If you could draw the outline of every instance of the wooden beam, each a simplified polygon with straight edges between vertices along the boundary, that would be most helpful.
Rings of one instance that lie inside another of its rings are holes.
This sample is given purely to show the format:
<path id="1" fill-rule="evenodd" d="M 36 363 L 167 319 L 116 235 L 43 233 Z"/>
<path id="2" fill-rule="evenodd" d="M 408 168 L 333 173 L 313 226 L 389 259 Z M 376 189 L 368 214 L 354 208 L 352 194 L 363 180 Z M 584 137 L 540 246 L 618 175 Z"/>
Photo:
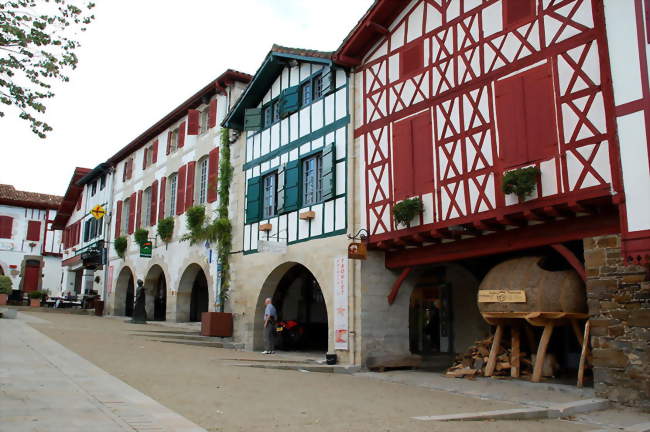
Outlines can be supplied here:
<path id="1" fill-rule="evenodd" d="M 387 35 L 391 32 L 385 27 L 377 23 L 372 21 L 368 21 L 365 26 L 373 30 L 382 35 Z"/>
<path id="2" fill-rule="evenodd" d="M 397 296 L 402 284 L 412 271 L 412 267 L 407 267 L 402 270 L 402 272 L 398 278 L 394 283 L 388 296 L 388 304 L 391 305 L 393 304 Z"/>
<path id="3" fill-rule="evenodd" d="M 542 377 L 543 367 L 548 346 L 554 327 L 554 322 L 550 319 L 545 326 L 542 335 L 537 351 L 536 359 L 534 365 L 533 375 L 531 381 L 534 382 L 540 382 Z"/>
<path id="4" fill-rule="evenodd" d="M 587 356 L 590 336 L 590 321 L 586 322 L 585 327 L 582 346 L 578 372 L 577 383 L 577 387 L 582 388 L 584 384 L 584 378 L 585 364 Z"/>
<path id="5" fill-rule="evenodd" d="M 501 340 L 503 335 L 504 325 L 502 324 L 497 325 L 491 348 L 488 359 L 488 361 L 485 372 L 485 376 L 493 376 L 495 368 L 499 350 L 501 345 Z"/>
<path id="6" fill-rule="evenodd" d="M 576 257 L 574 253 L 565 246 L 559 243 L 557 244 L 552 244 L 551 247 L 557 252 L 564 257 L 567 261 L 574 269 L 585 283 L 586 281 L 586 271 L 583 263 Z"/>
<path id="7" fill-rule="evenodd" d="M 511 328 L 511 357 L 510 361 L 511 365 L 511 377 L 516 378 L 520 377 L 520 331 L 518 326 L 514 325 Z"/>
<path id="8" fill-rule="evenodd" d="M 491 255 L 495 254 L 544 246 L 601 235 L 620 233 L 619 217 L 615 211 L 598 215 L 562 220 L 511 230 L 485 235 L 479 237 L 417 248 L 388 252 L 385 259 L 387 268 L 396 269 L 417 265 L 423 265 Z"/>

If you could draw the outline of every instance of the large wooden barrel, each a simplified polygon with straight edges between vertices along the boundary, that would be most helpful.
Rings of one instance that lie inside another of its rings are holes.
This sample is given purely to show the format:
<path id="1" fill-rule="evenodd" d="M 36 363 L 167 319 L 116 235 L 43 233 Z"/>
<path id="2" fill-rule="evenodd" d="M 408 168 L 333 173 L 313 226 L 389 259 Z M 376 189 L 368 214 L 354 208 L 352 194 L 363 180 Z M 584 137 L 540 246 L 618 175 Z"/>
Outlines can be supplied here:
<path id="1" fill-rule="evenodd" d="M 479 286 L 479 294 L 485 290 L 502 291 L 521 290 L 525 292 L 525 303 L 519 302 L 506 302 L 500 301 L 478 302 L 480 312 L 571 312 L 582 313 L 587 311 L 585 287 L 583 282 L 577 273 L 573 270 L 548 271 L 538 266 L 543 257 L 537 256 L 528 256 L 504 261 L 490 270 Z M 490 297 L 484 293 L 483 300 Z"/>

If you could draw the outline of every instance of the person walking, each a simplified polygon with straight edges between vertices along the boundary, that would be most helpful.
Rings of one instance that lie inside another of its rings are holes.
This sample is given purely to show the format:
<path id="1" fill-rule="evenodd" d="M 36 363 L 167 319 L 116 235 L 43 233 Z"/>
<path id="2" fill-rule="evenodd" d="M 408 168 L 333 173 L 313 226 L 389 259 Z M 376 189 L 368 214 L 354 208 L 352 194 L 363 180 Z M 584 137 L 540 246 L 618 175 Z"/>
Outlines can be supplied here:
<path id="1" fill-rule="evenodd" d="M 277 318 L 277 313 L 276 309 L 272 303 L 272 298 L 265 298 L 264 325 L 264 333 L 265 351 L 263 351 L 263 354 L 274 354 L 275 329 Z"/>

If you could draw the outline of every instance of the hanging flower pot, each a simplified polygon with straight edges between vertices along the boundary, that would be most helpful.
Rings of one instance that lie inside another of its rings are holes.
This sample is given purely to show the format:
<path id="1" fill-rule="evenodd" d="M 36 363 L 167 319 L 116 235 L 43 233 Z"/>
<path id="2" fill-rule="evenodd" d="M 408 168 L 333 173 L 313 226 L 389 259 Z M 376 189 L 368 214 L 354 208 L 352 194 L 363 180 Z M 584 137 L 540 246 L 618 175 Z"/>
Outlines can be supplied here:
<path id="1" fill-rule="evenodd" d="M 534 191 L 541 173 L 538 167 L 532 167 L 520 168 L 506 172 L 503 176 L 502 191 L 506 194 L 515 194 L 518 198 L 519 202 L 523 203 L 528 196 Z"/>

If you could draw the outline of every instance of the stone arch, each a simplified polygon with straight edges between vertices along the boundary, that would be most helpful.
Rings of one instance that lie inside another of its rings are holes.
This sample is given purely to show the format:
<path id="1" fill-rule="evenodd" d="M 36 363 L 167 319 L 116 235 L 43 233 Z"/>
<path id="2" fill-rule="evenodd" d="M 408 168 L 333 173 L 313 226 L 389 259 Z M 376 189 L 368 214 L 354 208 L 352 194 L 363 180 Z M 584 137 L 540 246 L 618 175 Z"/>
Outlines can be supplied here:
<path id="1" fill-rule="evenodd" d="M 161 265 L 157 264 L 153 264 L 147 271 L 144 281 L 145 297 L 145 304 L 148 319 L 156 321 L 165 321 L 167 309 L 167 285 L 168 279 Z"/>
<path id="2" fill-rule="evenodd" d="M 280 315 L 280 319 L 301 321 L 301 316 L 308 340 L 293 347 L 289 346 L 288 349 L 303 347 L 326 351 L 329 344 L 329 329 L 330 329 L 328 300 L 324 293 L 323 287 L 314 273 L 301 263 L 291 261 L 281 264 L 272 271 L 264 282 L 257 299 L 254 320 L 253 343 L 254 349 L 263 349 L 263 337 L 265 298 L 272 298 Z M 315 296 L 310 298 L 310 302 L 298 302 L 285 298 L 294 294 L 286 294 L 287 290 L 300 290 L 301 294 L 308 293 Z M 312 346 L 307 342 L 317 342 Z M 283 307 L 294 310 L 282 310 Z M 303 318 L 307 310 L 307 319 Z M 313 282 L 313 287 L 308 286 Z"/>
<path id="3" fill-rule="evenodd" d="M 118 316 L 132 316 L 134 303 L 135 289 L 135 277 L 133 272 L 130 267 L 126 266 L 121 269 L 116 281 L 114 301 L 114 314 Z"/>
<path id="4" fill-rule="evenodd" d="M 209 290 L 208 273 L 199 264 L 193 263 L 187 266 L 180 279 L 176 296 L 176 322 L 184 322 L 201 321 L 201 312 L 206 312 L 209 310 L 210 288 Z"/>

